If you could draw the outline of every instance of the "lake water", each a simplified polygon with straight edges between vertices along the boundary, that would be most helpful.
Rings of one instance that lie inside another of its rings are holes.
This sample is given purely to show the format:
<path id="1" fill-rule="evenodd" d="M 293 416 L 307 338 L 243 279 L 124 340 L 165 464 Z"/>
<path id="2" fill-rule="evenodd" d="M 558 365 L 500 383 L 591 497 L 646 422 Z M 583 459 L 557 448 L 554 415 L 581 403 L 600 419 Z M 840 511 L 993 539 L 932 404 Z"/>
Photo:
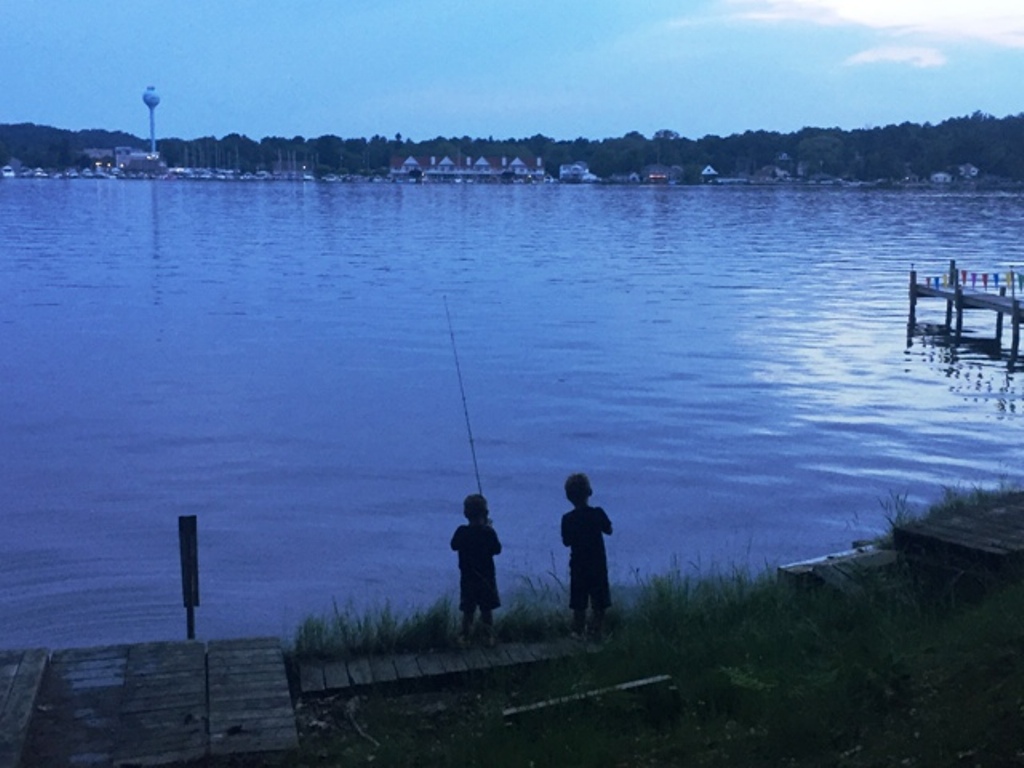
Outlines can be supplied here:
<path id="1" fill-rule="evenodd" d="M 496 563 L 505 600 L 528 583 L 556 586 L 568 569 L 558 533 L 566 474 L 586 470 L 616 529 L 608 544 L 613 581 L 625 586 L 675 567 L 686 573 L 765 568 L 843 549 L 886 528 L 885 501 L 898 494 L 921 508 L 943 491 L 1018 481 L 1023 453 L 1021 375 L 980 345 L 953 350 L 922 336 L 907 344 L 908 270 L 941 275 L 951 257 L 979 272 L 1024 264 L 1024 196 L 842 189 L 135 182 L 11 180 L 0 182 L 0 516 L 0 647 L 60 647 L 184 637 L 176 518 L 198 517 L 201 600 L 196 619 L 199 638 L 292 633 L 303 618 L 346 606 L 411 609 L 457 593 L 456 561 L 447 544 L 476 481 L 445 304 L 450 312 L 483 488 L 505 550 Z M 967 315 L 969 336 L 992 336 L 994 316 Z M 941 322 L 945 305 L 933 300 L 919 305 L 920 322 Z"/>

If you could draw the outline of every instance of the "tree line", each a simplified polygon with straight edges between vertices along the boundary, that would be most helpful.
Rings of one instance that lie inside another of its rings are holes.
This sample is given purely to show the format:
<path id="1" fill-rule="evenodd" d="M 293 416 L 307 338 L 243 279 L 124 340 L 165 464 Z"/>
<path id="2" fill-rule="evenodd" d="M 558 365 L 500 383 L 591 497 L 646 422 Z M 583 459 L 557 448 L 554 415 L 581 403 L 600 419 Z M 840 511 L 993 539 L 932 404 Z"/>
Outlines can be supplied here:
<path id="1" fill-rule="evenodd" d="M 557 178 L 561 165 L 581 161 L 599 178 L 623 178 L 642 174 L 653 166 L 673 169 L 673 176 L 682 182 L 697 183 L 709 165 L 722 177 L 749 177 L 768 172 L 799 178 L 835 178 L 860 181 L 926 179 L 935 172 L 946 172 L 957 178 L 966 166 L 978 169 L 979 179 L 1024 182 L 1024 113 L 1000 118 L 977 112 L 934 124 L 909 123 L 851 130 L 806 127 L 791 133 L 756 130 L 725 136 L 707 135 L 698 139 L 687 138 L 672 130 L 658 130 L 650 138 L 635 130 L 619 138 L 558 140 L 540 134 L 518 139 L 441 137 L 420 141 L 401 137 L 343 138 L 335 135 L 262 138 L 258 141 L 237 133 L 191 139 L 169 138 L 158 140 L 158 149 L 168 166 L 233 169 L 242 172 L 289 170 L 322 175 L 333 174 L 386 175 L 393 157 L 448 157 L 456 161 L 483 156 L 521 157 L 526 163 L 540 157 L 548 174 Z M 26 166 L 50 169 L 83 168 L 93 163 L 86 149 L 128 146 L 144 150 L 149 142 L 128 133 L 99 130 L 72 131 L 28 123 L 0 125 L 0 166 L 16 159 Z"/>

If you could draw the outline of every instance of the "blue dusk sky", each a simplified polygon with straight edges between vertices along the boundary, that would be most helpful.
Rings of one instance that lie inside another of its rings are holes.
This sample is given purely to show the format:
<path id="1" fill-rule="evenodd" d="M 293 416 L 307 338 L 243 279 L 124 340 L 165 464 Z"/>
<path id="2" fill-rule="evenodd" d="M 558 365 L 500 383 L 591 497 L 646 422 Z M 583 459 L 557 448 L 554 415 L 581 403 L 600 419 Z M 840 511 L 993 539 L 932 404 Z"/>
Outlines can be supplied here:
<path id="1" fill-rule="evenodd" d="M 540 133 L 556 139 L 603 138 L 670 129 L 692 138 L 762 129 L 789 132 L 808 126 L 850 129 L 906 122 L 931 123 L 980 111 L 999 117 L 1024 112 L 1024 4 L 1019 0 L 503 0 L 135 0 L 1 0 L 4 42 L 0 49 L 0 123 L 30 122 L 74 130 L 100 128 L 148 136 L 148 114 L 141 95 L 152 84 L 162 100 L 156 112 L 157 136 L 190 139 L 239 132 L 257 140 L 266 136 L 395 136 L 421 140 L 441 136 L 520 138 Z"/>

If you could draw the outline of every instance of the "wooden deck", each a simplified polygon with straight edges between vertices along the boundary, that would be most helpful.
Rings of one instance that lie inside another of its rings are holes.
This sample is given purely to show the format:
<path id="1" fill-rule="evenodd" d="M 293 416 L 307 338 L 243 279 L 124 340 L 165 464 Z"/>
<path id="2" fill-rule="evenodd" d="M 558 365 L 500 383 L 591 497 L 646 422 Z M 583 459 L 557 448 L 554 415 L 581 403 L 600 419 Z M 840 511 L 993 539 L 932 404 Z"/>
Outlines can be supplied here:
<path id="1" fill-rule="evenodd" d="M 35 701 L 21 764 L 25 768 L 61 768 L 84 765 L 106 768 L 160 765 L 203 758 L 209 755 L 284 751 L 297 747 L 297 733 L 280 642 L 276 637 L 247 640 L 166 642 L 55 651 L 50 658 Z"/>
<path id="2" fill-rule="evenodd" d="M 1024 492 L 1016 492 L 995 499 L 991 504 L 930 515 L 927 519 L 911 521 L 894 527 L 894 545 L 903 555 L 914 560 L 945 564 L 950 567 L 978 574 L 987 574 L 993 577 L 1012 577 L 1024 575 Z"/>
<path id="3" fill-rule="evenodd" d="M 597 651 L 599 646 L 566 640 L 540 643 L 509 643 L 490 648 L 475 647 L 463 650 L 355 658 L 347 660 L 313 661 L 301 664 L 299 670 L 301 695 L 315 695 L 359 690 L 369 687 L 392 687 L 419 681 L 431 683 L 484 670 L 532 664 L 581 653 Z"/>

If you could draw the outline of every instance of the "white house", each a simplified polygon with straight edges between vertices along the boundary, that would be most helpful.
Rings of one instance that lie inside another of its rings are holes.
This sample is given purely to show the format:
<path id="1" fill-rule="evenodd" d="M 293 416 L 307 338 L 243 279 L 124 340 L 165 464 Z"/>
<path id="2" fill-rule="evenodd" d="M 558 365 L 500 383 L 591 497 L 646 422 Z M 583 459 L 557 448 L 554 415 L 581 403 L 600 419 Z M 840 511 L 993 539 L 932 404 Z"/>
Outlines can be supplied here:
<path id="1" fill-rule="evenodd" d="M 435 156 L 408 156 L 403 159 L 399 156 L 392 158 L 388 176 L 394 181 L 440 181 L 447 182 L 498 181 L 532 181 L 543 182 L 545 173 L 541 158 L 536 158 L 532 165 L 518 157 L 511 160 L 504 156 L 487 157 L 482 156 L 475 160 L 469 157 L 454 161 L 448 155 L 439 159 Z"/>
<path id="2" fill-rule="evenodd" d="M 561 165 L 559 172 L 559 181 L 567 183 L 590 183 L 598 181 L 598 177 L 589 171 L 588 163 L 581 161 Z"/>

